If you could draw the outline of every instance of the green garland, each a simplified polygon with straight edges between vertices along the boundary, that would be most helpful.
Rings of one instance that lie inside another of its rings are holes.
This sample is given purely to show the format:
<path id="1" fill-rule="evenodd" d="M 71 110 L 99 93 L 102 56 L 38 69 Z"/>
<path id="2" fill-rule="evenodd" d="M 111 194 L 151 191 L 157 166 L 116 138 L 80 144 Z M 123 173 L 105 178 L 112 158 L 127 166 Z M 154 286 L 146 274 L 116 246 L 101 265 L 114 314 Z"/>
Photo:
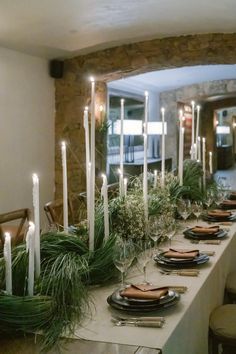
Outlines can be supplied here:
<path id="1" fill-rule="evenodd" d="M 111 236 L 107 242 L 93 252 L 89 252 L 87 244 L 87 240 L 83 240 L 83 236 L 79 235 L 71 235 L 64 233 L 51 232 L 41 236 L 41 277 L 35 283 L 35 296 L 32 297 L 26 296 L 28 257 L 24 244 L 15 247 L 13 251 L 13 261 L 12 265 L 14 289 L 13 290 L 14 296 L 7 295 L 2 292 L 0 296 L 0 332 L 7 332 L 18 331 L 29 332 L 40 331 L 43 335 L 42 349 L 45 351 L 53 347 L 63 333 L 73 334 L 76 325 L 80 323 L 84 317 L 90 315 L 92 302 L 88 295 L 87 289 L 87 285 L 94 284 L 100 284 L 117 278 L 118 273 L 114 266 L 112 259 L 112 249 L 116 238 Z M 4 267 L 0 267 L 1 284 L 4 286 L 5 276 Z M 0 264 L 4 264 L 3 258 L 0 258 Z M 102 235 L 98 235 L 99 240 Z"/>
<path id="2" fill-rule="evenodd" d="M 88 295 L 87 289 L 88 285 L 101 284 L 117 279 L 118 273 L 112 261 L 114 243 L 117 235 L 125 238 L 130 237 L 143 237 L 144 233 L 143 203 L 142 194 L 142 179 L 138 177 L 133 179 L 126 199 L 118 197 L 112 199 L 109 204 L 111 234 L 107 242 L 104 242 L 103 206 L 101 202 L 96 204 L 95 227 L 95 252 L 90 252 L 88 246 L 88 232 L 85 225 L 78 228 L 71 227 L 71 234 L 56 232 L 49 232 L 41 235 L 41 277 L 35 281 L 35 297 L 26 296 L 27 292 L 28 255 L 24 243 L 15 247 L 12 252 L 13 290 L 13 296 L 7 295 L 3 292 L 0 293 L 0 333 L 16 331 L 25 332 L 39 332 L 43 334 L 42 350 L 50 350 L 57 342 L 60 336 L 64 333 L 73 334 L 75 327 L 83 320 L 84 316 L 89 316 L 91 312 L 92 301 Z M 174 207 L 178 198 L 185 197 L 195 200 L 201 200 L 205 197 L 198 182 L 202 175 L 201 164 L 189 160 L 184 162 L 184 186 L 180 186 L 177 178 L 171 173 L 166 174 L 166 188 L 153 188 L 153 175 L 149 173 L 149 215 L 161 215 L 169 212 L 174 213 Z M 0 285 L 3 290 L 5 286 L 5 266 L 3 254 L 0 254 Z M 215 188 L 213 183 L 209 188 Z"/>

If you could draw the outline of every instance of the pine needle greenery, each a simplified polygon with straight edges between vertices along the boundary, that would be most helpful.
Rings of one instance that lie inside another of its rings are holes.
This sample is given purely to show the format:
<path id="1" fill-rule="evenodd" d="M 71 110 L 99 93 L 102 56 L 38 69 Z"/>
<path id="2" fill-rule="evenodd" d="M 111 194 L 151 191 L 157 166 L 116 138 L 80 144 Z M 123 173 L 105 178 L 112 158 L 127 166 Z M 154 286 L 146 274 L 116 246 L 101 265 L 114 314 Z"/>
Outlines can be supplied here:
<path id="1" fill-rule="evenodd" d="M 88 296 L 88 285 L 103 284 L 117 279 L 118 273 L 113 263 L 113 248 L 117 237 L 139 239 L 145 236 L 145 227 L 142 182 L 142 175 L 131 180 L 127 197 L 114 197 L 109 201 L 110 235 L 109 239 L 104 243 L 104 222 L 103 205 L 102 201 L 97 201 L 95 216 L 95 235 L 94 252 L 89 251 L 88 229 L 86 223 L 70 228 L 70 233 L 52 231 L 41 235 L 41 277 L 35 281 L 35 296 L 31 297 L 27 296 L 28 257 L 25 242 L 17 246 L 12 251 L 13 296 L 0 292 L 0 333 L 16 331 L 25 332 L 39 332 L 43 334 L 43 352 L 52 348 L 63 333 L 73 334 L 75 327 L 87 316 L 91 314 L 92 299 Z M 153 173 L 148 173 L 149 194 L 148 198 L 149 216 L 162 216 L 170 213 L 174 215 L 176 202 L 180 198 L 187 198 L 193 200 L 200 200 L 204 198 L 200 183 L 202 176 L 202 167 L 197 161 L 185 160 L 184 165 L 183 186 L 179 185 L 178 177 L 171 173 L 165 173 L 165 188 L 160 188 L 160 177 L 158 175 L 157 188 L 153 188 Z M 5 289 L 5 265 L 3 254 L 0 252 L 0 288 Z M 218 189 L 214 183 L 209 186 L 213 191 Z"/>
<path id="2" fill-rule="evenodd" d="M 27 290 L 28 256 L 26 252 L 25 244 L 21 244 L 15 247 L 13 251 L 13 262 L 12 266 L 13 272 L 14 296 L 12 296 L 1 293 L 0 298 L 0 333 L 2 327 L 6 331 L 41 331 L 43 335 L 43 350 L 47 350 L 53 347 L 61 335 L 66 332 L 73 335 L 75 326 L 78 325 L 85 316 L 89 316 L 91 312 L 92 300 L 88 297 L 87 285 L 94 284 L 101 284 L 117 278 L 118 273 L 112 261 L 112 250 L 115 241 L 115 237 L 110 237 L 108 241 L 102 244 L 102 247 L 96 248 L 94 252 L 89 252 L 87 238 L 83 236 L 56 232 L 50 232 L 41 236 L 41 277 L 35 283 L 35 296 L 31 297 L 26 296 Z M 1 282 L 4 287 L 5 276 L 4 267 L 1 267 Z M 4 264 L 3 258 L 0 258 L 0 264 Z M 102 235 L 97 235 L 100 241 Z"/>

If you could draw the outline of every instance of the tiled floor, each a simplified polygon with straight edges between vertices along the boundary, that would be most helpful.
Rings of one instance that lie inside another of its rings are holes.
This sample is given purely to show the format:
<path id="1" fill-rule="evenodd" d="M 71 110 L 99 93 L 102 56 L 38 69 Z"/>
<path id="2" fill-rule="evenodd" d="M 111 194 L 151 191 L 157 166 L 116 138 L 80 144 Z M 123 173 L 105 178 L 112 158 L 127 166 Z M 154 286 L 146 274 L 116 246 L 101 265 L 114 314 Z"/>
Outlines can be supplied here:
<path id="1" fill-rule="evenodd" d="M 232 168 L 225 170 L 219 170 L 216 172 L 214 177 L 216 181 L 219 177 L 226 177 L 227 183 L 228 184 L 230 185 L 232 190 L 236 190 L 236 163 Z"/>

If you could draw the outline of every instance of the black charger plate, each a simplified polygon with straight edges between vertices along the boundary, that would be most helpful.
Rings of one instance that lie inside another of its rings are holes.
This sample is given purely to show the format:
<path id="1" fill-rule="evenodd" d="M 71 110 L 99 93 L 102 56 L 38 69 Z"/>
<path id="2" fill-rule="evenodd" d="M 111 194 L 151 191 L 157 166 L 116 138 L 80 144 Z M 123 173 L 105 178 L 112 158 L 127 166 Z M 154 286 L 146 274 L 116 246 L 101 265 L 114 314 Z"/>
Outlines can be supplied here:
<path id="1" fill-rule="evenodd" d="M 167 295 L 159 299 L 161 300 L 155 300 L 158 301 L 151 304 L 147 304 L 139 303 L 134 304 L 127 301 L 127 298 L 123 297 L 120 296 L 120 291 L 118 290 L 115 292 L 107 298 L 107 301 L 110 306 L 116 309 L 129 312 L 142 312 L 140 313 L 155 311 L 160 310 L 167 307 L 175 305 L 179 300 L 180 299 L 180 295 L 176 292 L 171 290 L 169 290 Z M 136 300 L 138 299 L 134 299 L 132 300 Z"/>
<path id="2" fill-rule="evenodd" d="M 191 230 L 193 229 L 188 229 L 183 232 L 184 236 L 189 239 L 200 240 L 215 240 L 220 239 L 226 237 L 228 233 L 226 230 L 220 229 L 217 233 L 213 234 L 205 234 L 193 232 Z"/>
<path id="3" fill-rule="evenodd" d="M 165 266 L 175 268 L 182 268 L 193 267 L 198 265 L 203 264 L 209 261 L 209 256 L 204 254 L 201 254 L 193 259 L 188 259 L 184 260 L 184 259 L 179 260 L 168 258 L 167 258 L 163 256 L 164 252 L 155 257 L 154 259 L 158 265 L 159 264 L 161 266 Z"/>

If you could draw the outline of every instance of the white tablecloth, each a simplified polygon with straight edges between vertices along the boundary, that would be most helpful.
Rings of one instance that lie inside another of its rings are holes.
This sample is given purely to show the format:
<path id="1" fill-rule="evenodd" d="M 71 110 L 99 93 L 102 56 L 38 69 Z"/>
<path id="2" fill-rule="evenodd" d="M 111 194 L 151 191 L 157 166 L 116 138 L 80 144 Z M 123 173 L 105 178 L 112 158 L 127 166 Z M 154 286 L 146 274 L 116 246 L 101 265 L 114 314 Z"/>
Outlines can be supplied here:
<path id="1" fill-rule="evenodd" d="M 148 270 L 148 280 L 153 283 L 161 286 L 170 285 L 182 285 L 188 287 L 188 291 L 182 295 L 178 305 L 155 314 L 165 316 L 166 320 L 165 326 L 161 328 L 119 327 L 114 326 L 111 322 L 111 314 L 114 310 L 110 308 L 106 301 L 107 297 L 118 287 L 116 285 L 99 288 L 91 289 L 91 296 L 94 302 L 94 308 L 92 316 L 85 321 L 82 328 L 77 328 L 74 338 L 77 337 L 93 341 L 132 345 L 157 349 L 161 349 L 163 354 L 208 354 L 208 327 L 209 315 L 214 308 L 223 303 L 225 283 L 227 275 L 231 270 L 236 270 L 236 236 L 234 237 L 236 230 L 236 224 L 230 227 L 229 235 L 226 239 L 222 240 L 221 245 L 207 245 L 205 244 L 193 245 L 181 235 L 176 235 L 172 243 L 173 247 L 185 248 L 215 251 L 215 255 L 211 257 L 208 263 L 199 267 L 200 273 L 198 277 L 192 277 L 160 274 L 157 265 L 151 260 Z M 135 266 L 127 280 L 134 283 L 142 280 L 142 276 Z"/>

